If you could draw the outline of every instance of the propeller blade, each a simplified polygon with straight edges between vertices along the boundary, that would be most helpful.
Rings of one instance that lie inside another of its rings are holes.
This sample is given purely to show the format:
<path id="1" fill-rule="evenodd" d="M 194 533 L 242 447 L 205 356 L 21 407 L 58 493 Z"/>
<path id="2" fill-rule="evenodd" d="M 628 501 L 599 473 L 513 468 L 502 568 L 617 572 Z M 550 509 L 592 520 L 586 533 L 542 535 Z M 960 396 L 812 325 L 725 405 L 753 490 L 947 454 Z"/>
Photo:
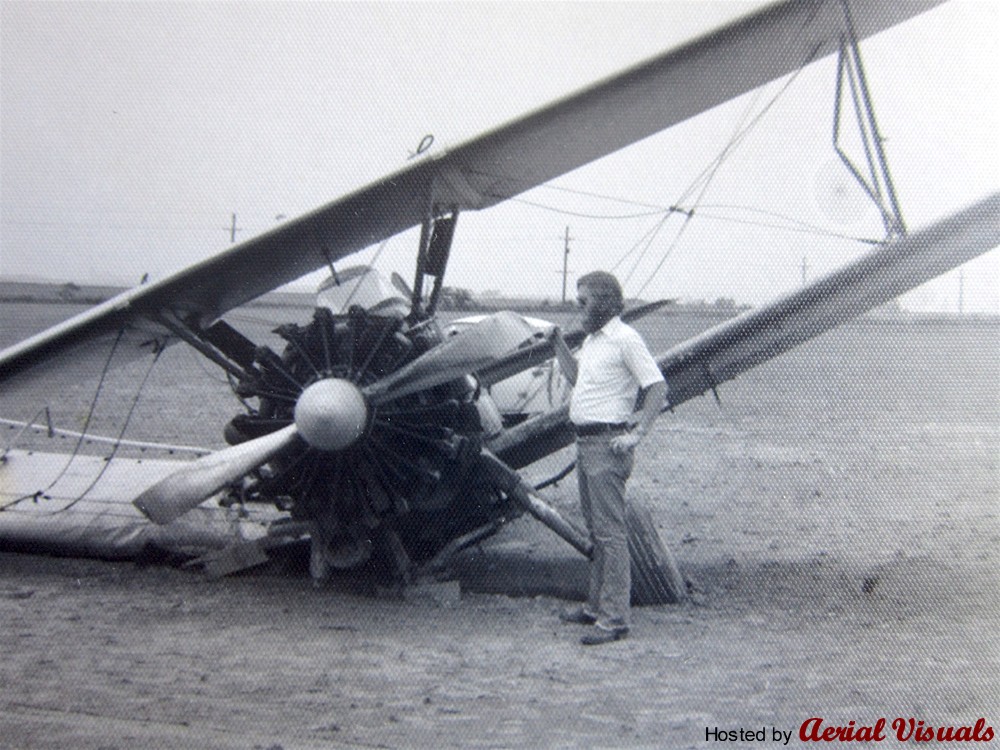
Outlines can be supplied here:
<path id="1" fill-rule="evenodd" d="M 551 337 L 547 337 L 529 346 L 520 348 L 499 357 L 484 367 L 476 370 L 475 374 L 481 385 L 486 388 L 521 372 L 539 366 L 556 355 Z M 670 300 L 661 300 L 631 309 L 621 315 L 623 322 L 630 323 L 651 313 L 670 303 Z M 571 349 L 578 347 L 587 335 L 581 328 L 564 333 L 564 340 Z"/>
<path id="2" fill-rule="evenodd" d="M 441 385 L 483 368 L 519 346 L 533 335 L 534 330 L 515 314 L 504 311 L 491 316 L 452 336 L 400 369 L 362 389 L 366 398 L 376 405 Z"/>
<path id="3" fill-rule="evenodd" d="M 297 430 L 293 423 L 280 430 L 208 455 L 185 465 L 146 490 L 133 501 L 134 505 L 153 522 L 161 525 L 169 523 L 189 511 L 220 490 L 269 460 L 293 443 L 297 437 Z"/>
<path id="4" fill-rule="evenodd" d="M 396 289 L 401 292 L 404 297 L 409 300 L 413 297 L 413 292 L 402 277 L 396 272 L 391 273 L 391 282 Z"/>

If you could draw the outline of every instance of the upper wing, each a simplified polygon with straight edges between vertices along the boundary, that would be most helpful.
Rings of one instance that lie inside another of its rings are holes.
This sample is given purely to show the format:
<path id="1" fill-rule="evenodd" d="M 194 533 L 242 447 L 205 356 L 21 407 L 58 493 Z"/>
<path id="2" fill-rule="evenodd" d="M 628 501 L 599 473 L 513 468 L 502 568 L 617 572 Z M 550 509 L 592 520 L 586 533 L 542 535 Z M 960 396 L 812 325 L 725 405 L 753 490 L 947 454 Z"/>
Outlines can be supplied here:
<path id="1" fill-rule="evenodd" d="M 845 4 L 839 0 L 785 0 L 467 142 L 441 155 L 424 159 L 302 217 L 153 284 L 130 291 L 85 314 L 0 352 L 0 381 L 70 347 L 141 321 L 154 321 L 153 332 L 164 330 L 159 321 L 181 321 L 197 330 L 229 310 L 283 284 L 421 223 L 436 206 L 446 210 L 478 209 L 493 205 L 686 119 L 837 50 L 845 28 Z M 855 35 L 866 37 L 937 5 L 944 0 L 909 0 L 900 3 L 881 0 L 849 0 Z"/>
<path id="2" fill-rule="evenodd" d="M 995 194 L 929 227 L 884 244 L 879 249 L 789 295 L 720 324 L 656 357 L 669 386 L 668 403 L 670 408 L 706 392 L 748 370 L 983 253 L 1000 246 L 1000 193 Z M 488 447 L 514 468 L 524 467 L 574 440 L 566 406 L 511 428 L 489 443 Z"/>

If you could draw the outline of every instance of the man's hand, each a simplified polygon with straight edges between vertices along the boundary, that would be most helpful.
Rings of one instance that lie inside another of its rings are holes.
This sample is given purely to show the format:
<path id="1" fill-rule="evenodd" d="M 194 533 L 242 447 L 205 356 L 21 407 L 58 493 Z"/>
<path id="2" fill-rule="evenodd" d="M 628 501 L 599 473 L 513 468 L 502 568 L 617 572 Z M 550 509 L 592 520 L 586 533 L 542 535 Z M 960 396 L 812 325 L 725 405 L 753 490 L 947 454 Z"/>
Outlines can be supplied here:
<path id="1" fill-rule="evenodd" d="M 610 441 L 609 446 L 613 452 L 621 454 L 625 453 L 634 448 L 641 442 L 642 435 L 637 432 L 628 432 L 622 435 L 617 436 Z"/>
<path id="2" fill-rule="evenodd" d="M 550 339 L 553 345 L 556 357 L 562 373 L 571 384 L 575 386 L 577 378 L 578 370 L 577 362 L 563 337 L 559 327 L 555 325 L 550 334 Z"/>
<path id="3" fill-rule="evenodd" d="M 636 422 L 631 426 L 630 431 L 611 440 L 609 445 L 613 452 L 623 453 L 636 447 L 648 432 L 663 407 L 667 392 L 667 385 L 665 381 L 660 381 L 649 386 L 641 392 L 641 410 L 631 418 Z"/>

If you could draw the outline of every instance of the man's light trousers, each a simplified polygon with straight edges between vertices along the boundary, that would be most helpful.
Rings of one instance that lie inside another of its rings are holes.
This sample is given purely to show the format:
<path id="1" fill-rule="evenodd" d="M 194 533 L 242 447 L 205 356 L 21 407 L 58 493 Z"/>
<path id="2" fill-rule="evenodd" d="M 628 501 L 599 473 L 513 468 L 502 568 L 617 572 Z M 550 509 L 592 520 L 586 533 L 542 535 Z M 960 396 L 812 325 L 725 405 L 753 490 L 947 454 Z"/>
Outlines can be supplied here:
<path id="1" fill-rule="evenodd" d="M 615 434 L 604 434 L 596 436 L 578 437 L 577 442 L 577 470 L 582 511 L 595 550 L 591 562 L 588 599 L 585 610 L 597 617 L 598 625 L 608 628 L 628 627 L 630 622 L 630 557 L 628 548 L 625 503 L 625 488 L 634 464 L 634 450 L 616 454 L 609 446 Z"/>

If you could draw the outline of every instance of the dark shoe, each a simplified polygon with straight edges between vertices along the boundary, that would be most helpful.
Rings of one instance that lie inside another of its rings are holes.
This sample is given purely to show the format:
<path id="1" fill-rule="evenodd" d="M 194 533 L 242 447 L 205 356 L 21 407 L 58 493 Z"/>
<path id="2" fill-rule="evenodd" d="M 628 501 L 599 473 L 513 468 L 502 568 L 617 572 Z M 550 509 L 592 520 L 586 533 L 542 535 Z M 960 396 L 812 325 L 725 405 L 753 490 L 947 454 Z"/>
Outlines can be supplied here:
<path id="1" fill-rule="evenodd" d="M 629 628 L 625 627 L 618 627 L 609 629 L 595 625 L 593 629 L 581 638 L 582 645 L 600 645 L 624 639 L 628 636 Z"/>
<path id="2" fill-rule="evenodd" d="M 596 623 L 596 617 L 590 614 L 582 607 L 578 607 L 573 609 L 560 612 L 559 619 L 563 622 L 575 624 L 592 625 Z"/>

